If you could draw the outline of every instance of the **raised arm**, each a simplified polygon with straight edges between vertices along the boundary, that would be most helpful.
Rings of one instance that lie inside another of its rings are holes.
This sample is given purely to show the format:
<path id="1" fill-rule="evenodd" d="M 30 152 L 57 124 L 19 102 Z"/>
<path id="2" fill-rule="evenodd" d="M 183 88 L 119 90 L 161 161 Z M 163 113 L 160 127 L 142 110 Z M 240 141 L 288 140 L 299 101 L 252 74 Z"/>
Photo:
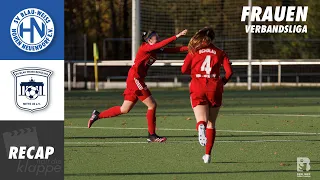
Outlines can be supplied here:
<path id="1" fill-rule="evenodd" d="M 193 55 L 190 53 L 188 53 L 184 60 L 184 63 L 181 68 L 181 72 L 184 74 L 191 74 L 191 64 Z"/>
<path id="2" fill-rule="evenodd" d="M 159 53 L 175 53 L 184 52 L 188 51 L 188 46 L 178 46 L 180 47 L 168 48 L 161 48 L 159 51 Z"/>
<path id="3" fill-rule="evenodd" d="M 223 83 L 226 84 L 230 79 L 233 74 L 233 71 L 231 65 L 232 64 L 229 59 L 227 55 L 225 53 L 223 61 L 223 65 L 225 72 L 225 77 L 222 78 Z"/>
<path id="4" fill-rule="evenodd" d="M 147 43 L 144 50 L 148 52 L 156 50 L 161 48 L 176 40 L 178 38 L 182 36 L 186 35 L 187 31 L 186 29 L 182 31 L 176 35 L 166 39 L 160 42 L 156 43 L 152 45 L 151 45 Z"/>
<path id="5" fill-rule="evenodd" d="M 166 39 L 160 42 L 156 43 L 152 45 L 148 44 L 145 45 L 145 49 L 144 50 L 148 52 L 151 51 L 159 49 L 163 47 L 176 40 L 177 38 L 176 36 L 172 36 L 172 37 Z"/>

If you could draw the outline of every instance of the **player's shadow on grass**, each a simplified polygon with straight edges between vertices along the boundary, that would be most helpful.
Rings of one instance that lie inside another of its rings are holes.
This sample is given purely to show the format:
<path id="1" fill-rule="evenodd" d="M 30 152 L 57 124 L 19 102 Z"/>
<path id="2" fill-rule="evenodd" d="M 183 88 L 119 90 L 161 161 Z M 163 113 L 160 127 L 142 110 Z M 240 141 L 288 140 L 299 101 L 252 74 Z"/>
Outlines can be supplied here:
<path id="1" fill-rule="evenodd" d="M 260 170 L 254 171 L 246 170 L 244 171 L 219 171 L 199 172 L 146 172 L 126 173 L 71 173 L 73 174 L 66 173 L 63 175 L 68 176 L 125 176 L 123 175 L 128 176 L 132 175 L 132 176 L 136 175 L 140 176 L 141 175 L 180 175 L 199 174 L 233 174 L 252 173 L 265 173 L 269 172 L 272 173 L 295 172 L 295 173 L 298 171 L 294 170 Z M 312 170 L 312 172 L 318 171 L 319 172 L 320 170 Z"/>

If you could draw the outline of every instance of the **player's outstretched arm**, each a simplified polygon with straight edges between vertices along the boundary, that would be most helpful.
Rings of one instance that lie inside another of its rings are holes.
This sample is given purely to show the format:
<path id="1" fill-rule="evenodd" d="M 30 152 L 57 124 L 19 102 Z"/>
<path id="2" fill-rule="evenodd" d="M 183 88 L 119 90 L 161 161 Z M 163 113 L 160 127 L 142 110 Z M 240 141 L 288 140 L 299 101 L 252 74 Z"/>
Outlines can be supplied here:
<path id="1" fill-rule="evenodd" d="M 226 84 L 230 79 L 233 74 L 233 71 L 231 65 L 232 64 L 229 59 L 227 55 L 225 55 L 223 61 L 223 65 L 225 72 L 225 77 L 222 78 L 223 83 Z"/>
<path id="2" fill-rule="evenodd" d="M 181 72 L 184 74 L 191 74 L 191 68 L 192 56 L 194 56 L 190 53 L 189 52 L 184 60 L 184 62 L 181 68 Z"/>
<path id="3" fill-rule="evenodd" d="M 149 45 L 149 43 L 146 47 L 145 45 L 145 51 L 153 51 L 161 48 L 176 40 L 178 38 L 182 36 L 186 35 L 187 31 L 186 29 L 182 31 L 176 35 L 166 39 L 160 42 L 156 43 L 153 45 Z"/>

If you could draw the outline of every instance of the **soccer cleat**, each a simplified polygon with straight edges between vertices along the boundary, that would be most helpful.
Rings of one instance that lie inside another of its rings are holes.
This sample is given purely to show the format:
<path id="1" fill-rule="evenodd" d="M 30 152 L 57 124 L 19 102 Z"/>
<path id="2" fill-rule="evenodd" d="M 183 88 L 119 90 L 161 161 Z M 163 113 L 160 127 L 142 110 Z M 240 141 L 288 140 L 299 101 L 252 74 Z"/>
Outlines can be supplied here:
<path id="1" fill-rule="evenodd" d="M 92 113 L 92 115 L 88 121 L 88 128 L 90 128 L 95 121 L 99 119 L 99 115 L 100 113 L 96 110 L 95 109 Z"/>
<path id="2" fill-rule="evenodd" d="M 205 135 L 205 126 L 204 124 L 200 124 L 198 127 L 198 139 L 201 146 L 205 146 L 207 142 L 207 139 Z"/>
<path id="3" fill-rule="evenodd" d="M 205 154 L 202 158 L 205 164 L 206 163 L 210 163 L 211 161 L 211 156 L 207 154 Z"/>
<path id="4" fill-rule="evenodd" d="M 166 141 L 168 139 L 165 137 L 161 137 L 155 134 L 151 135 L 150 134 L 147 140 L 149 142 L 157 142 L 161 143 Z"/>

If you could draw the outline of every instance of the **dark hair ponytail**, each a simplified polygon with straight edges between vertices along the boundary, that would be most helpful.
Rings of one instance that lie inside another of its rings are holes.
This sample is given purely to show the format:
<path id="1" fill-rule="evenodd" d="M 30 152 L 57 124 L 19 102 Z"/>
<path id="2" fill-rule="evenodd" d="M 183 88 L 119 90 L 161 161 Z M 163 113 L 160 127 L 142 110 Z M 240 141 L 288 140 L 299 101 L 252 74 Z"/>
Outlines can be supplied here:
<path id="1" fill-rule="evenodd" d="M 147 42 L 153 35 L 157 35 L 156 31 L 150 30 L 146 31 L 143 31 L 142 34 L 142 40 L 143 42 Z"/>

